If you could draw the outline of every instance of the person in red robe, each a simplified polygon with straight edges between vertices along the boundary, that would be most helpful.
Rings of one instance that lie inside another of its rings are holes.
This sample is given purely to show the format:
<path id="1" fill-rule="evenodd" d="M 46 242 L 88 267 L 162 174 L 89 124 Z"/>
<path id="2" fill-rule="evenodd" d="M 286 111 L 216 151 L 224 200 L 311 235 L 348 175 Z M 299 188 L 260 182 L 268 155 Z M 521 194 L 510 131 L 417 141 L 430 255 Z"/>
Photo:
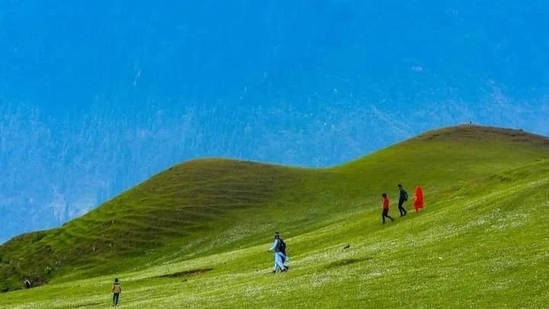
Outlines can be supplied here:
<path id="1" fill-rule="evenodd" d="M 418 185 L 415 189 L 414 202 L 414 207 L 416 214 L 419 210 L 423 210 L 424 208 L 424 197 L 422 188 Z"/>
<path id="2" fill-rule="evenodd" d="M 385 218 L 388 218 L 392 221 L 390 222 L 394 222 L 394 219 L 390 216 L 388 214 L 390 201 L 386 193 L 383 193 L 382 196 L 383 200 L 382 209 L 382 224 L 385 224 Z"/>

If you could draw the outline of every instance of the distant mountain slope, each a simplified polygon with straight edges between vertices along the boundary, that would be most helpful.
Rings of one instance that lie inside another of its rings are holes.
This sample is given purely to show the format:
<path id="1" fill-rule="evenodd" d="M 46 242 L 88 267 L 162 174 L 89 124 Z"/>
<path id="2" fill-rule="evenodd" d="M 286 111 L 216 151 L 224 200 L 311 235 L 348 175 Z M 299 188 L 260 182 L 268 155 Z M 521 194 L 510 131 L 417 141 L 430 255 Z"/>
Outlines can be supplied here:
<path id="1" fill-rule="evenodd" d="M 549 158 L 549 138 L 514 130 L 466 125 L 428 132 L 419 136 L 343 165 L 320 169 L 297 168 L 221 159 L 206 159 L 190 161 L 166 170 L 81 217 L 71 221 L 60 228 L 21 235 L 12 239 L 0 247 L 0 274 L 5 290 L 18 288 L 22 276 L 31 276 L 35 282 L 45 282 L 55 276 L 96 275 L 137 268 L 166 259 L 186 259 L 246 245 L 258 243 L 257 235 L 281 228 L 289 232 L 302 228 L 304 221 L 309 229 L 328 224 L 333 214 L 350 215 L 362 209 L 376 207 L 380 193 L 385 191 L 392 195 L 396 194 L 396 183 L 403 183 L 411 192 L 415 184 L 422 184 L 430 194 L 457 186 L 467 181 L 496 174 Z M 220 240 L 217 235 L 231 235 Z"/>
<path id="2" fill-rule="evenodd" d="M 549 29 L 549 7 L 546 0 L 486 0 L 481 3 L 453 0 L 398 1 L 324 0 L 311 5 L 311 0 L 153 1 L 137 6 L 130 0 L 61 1 L 2 1 L 0 8 L 0 147 L 0 226 L 0 242 L 25 231 L 55 227 L 83 214 L 176 163 L 206 156 L 219 156 L 264 162 L 315 167 L 339 164 L 434 128 L 473 121 L 478 124 L 512 127 L 548 135 L 549 103 L 549 37 L 543 29 Z"/>

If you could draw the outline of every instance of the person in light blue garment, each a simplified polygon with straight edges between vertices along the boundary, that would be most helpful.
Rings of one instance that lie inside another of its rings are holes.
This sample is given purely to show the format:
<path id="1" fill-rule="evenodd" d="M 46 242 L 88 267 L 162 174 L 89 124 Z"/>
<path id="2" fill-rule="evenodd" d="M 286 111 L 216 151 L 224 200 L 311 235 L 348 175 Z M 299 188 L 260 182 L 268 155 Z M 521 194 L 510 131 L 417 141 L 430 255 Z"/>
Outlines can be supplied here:
<path id="1" fill-rule="evenodd" d="M 274 268 L 272 272 L 275 273 L 279 270 L 282 272 L 284 272 L 288 270 L 288 266 L 284 265 L 284 263 L 287 259 L 286 253 L 285 250 L 286 245 L 282 238 L 280 236 L 278 232 L 275 232 L 274 241 L 273 245 L 271 247 L 268 251 L 274 251 Z"/>

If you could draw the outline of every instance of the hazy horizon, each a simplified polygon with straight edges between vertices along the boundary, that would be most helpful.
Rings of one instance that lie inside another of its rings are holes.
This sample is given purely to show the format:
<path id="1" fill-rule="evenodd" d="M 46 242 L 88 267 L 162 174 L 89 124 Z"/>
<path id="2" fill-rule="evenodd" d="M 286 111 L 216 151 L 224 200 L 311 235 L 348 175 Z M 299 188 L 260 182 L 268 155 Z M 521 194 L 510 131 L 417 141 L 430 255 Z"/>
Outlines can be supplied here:
<path id="1" fill-rule="evenodd" d="M 0 242 L 20 233 L 57 226 L 84 213 L 172 165 L 198 157 L 218 156 L 282 164 L 316 167 L 340 164 L 434 128 L 470 123 L 520 129 L 549 136 L 549 39 L 543 29 L 549 29 L 549 4 L 538 0 L 524 3 L 508 0 L 477 3 L 462 1 L 424 1 L 407 3 L 342 0 L 321 1 L 312 6 L 307 1 L 254 1 L 179 3 L 159 1 L 137 5 L 131 1 L 56 1 L 3 2 L 0 7 L 0 105 L 0 167 L 4 174 L 0 181 Z"/>

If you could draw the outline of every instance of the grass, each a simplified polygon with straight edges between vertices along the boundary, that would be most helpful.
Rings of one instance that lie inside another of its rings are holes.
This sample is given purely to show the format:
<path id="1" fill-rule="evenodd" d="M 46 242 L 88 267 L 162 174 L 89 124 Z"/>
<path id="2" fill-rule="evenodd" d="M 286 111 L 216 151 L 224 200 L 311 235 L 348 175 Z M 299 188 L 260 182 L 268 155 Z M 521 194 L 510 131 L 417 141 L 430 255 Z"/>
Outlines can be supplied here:
<path id="1" fill-rule="evenodd" d="M 367 308 L 544 308 L 549 300 L 548 277 L 549 242 L 545 231 L 549 217 L 549 139 L 519 131 L 473 126 L 462 126 L 430 132 L 344 165 L 314 170 L 214 159 L 192 161 L 175 167 L 132 189 L 88 214 L 57 229 L 20 236 L 0 247 L 4 287 L 11 290 L 21 286 L 21 276 L 32 274 L 49 282 L 41 287 L 0 294 L 0 308 L 102 308 L 109 305 L 110 285 L 115 276 L 121 279 L 123 290 L 121 301 L 124 308 Z M 380 192 L 387 191 L 392 199 L 391 214 L 396 217 L 396 183 L 403 183 L 410 193 L 417 182 L 424 186 L 427 202 L 426 211 L 396 219 L 394 223 L 380 224 Z M 279 230 L 288 242 L 290 272 L 272 275 L 272 254 L 266 252 L 274 230 Z"/>

